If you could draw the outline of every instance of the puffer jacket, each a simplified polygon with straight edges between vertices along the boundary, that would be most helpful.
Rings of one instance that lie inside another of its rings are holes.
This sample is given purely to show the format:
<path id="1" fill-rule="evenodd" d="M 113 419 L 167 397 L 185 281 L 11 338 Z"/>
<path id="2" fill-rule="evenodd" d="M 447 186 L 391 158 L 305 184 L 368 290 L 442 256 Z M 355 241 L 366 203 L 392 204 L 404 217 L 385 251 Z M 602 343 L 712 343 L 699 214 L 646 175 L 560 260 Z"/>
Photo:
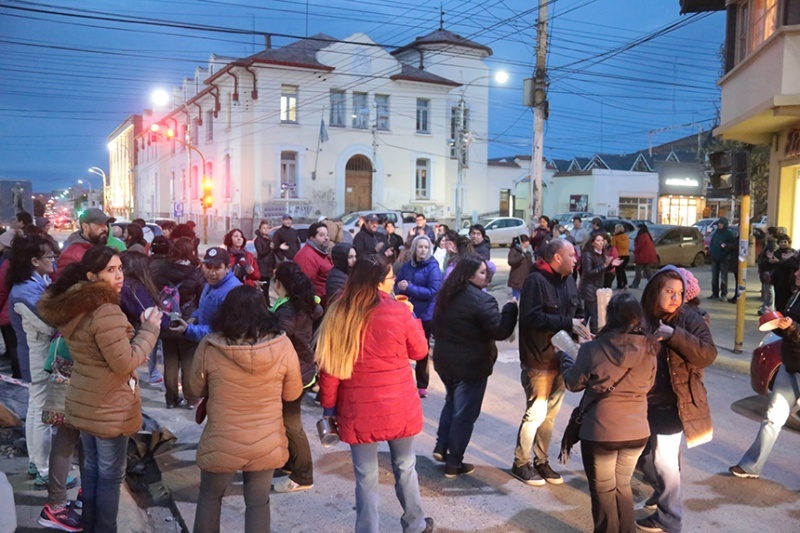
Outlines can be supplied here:
<path id="1" fill-rule="evenodd" d="M 639 334 L 605 334 L 601 333 L 596 340 L 582 344 L 575 360 L 561 351 L 561 368 L 566 388 L 573 392 L 585 390 L 581 404 L 585 406 L 595 398 L 600 397 L 587 410 L 580 428 L 580 439 L 599 442 L 614 442 L 640 440 L 649 437 L 650 431 L 647 416 L 647 394 L 654 382 L 656 369 L 655 347 L 646 336 Z M 604 392 L 625 376 L 612 392 Z"/>
<path id="2" fill-rule="evenodd" d="M 119 296 L 113 288 L 101 282 L 96 283 L 82 282 L 54 297 L 47 290 L 37 306 L 43 320 L 57 328 L 64 338 L 74 361 L 70 383 L 66 398 L 66 421 L 79 429 L 99 437 L 108 438 L 134 434 L 141 429 L 142 423 L 140 394 L 136 369 L 145 363 L 158 338 L 159 328 L 146 321 L 134 336 L 133 329 L 118 304 Z"/>
<path id="3" fill-rule="evenodd" d="M 395 293 L 407 295 L 414 308 L 414 313 L 422 321 L 432 321 L 437 294 L 442 286 L 442 275 L 437 262 L 432 256 L 432 245 L 430 246 L 426 258 L 420 261 L 416 260 L 416 248 L 419 241 L 424 239 L 430 243 L 429 239 L 424 235 L 415 237 L 411 244 L 412 257 L 410 261 L 402 265 L 397 273 L 395 283 Z M 407 281 L 408 285 L 405 290 L 400 290 L 396 284 L 401 281 Z"/>
<path id="4" fill-rule="evenodd" d="M 347 257 L 350 251 L 354 247 L 349 243 L 338 243 L 332 248 L 331 257 L 334 266 L 328 273 L 326 281 L 326 293 L 329 302 L 336 298 L 338 294 L 342 291 L 348 278 L 349 267 Z"/>
<path id="5" fill-rule="evenodd" d="M 670 339 L 662 341 L 658 354 L 658 364 L 656 382 L 648 397 L 648 405 L 653 406 L 670 404 L 676 406 L 688 447 L 692 447 L 712 441 L 713 429 L 706 389 L 703 383 L 704 369 L 712 364 L 717 356 L 717 350 L 705 320 L 695 311 L 684 305 L 675 314 L 663 321 L 675 330 Z M 669 380 L 671 394 L 664 394 L 659 385 L 659 375 L 665 375 Z M 652 277 L 648 284 L 654 283 L 659 274 L 667 270 L 678 270 L 674 267 L 668 265 Z"/>
<path id="6" fill-rule="evenodd" d="M 543 260 L 537 260 L 531 273 L 526 280 L 520 296 L 519 341 L 520 360 L 522 368 L 545 370 L 555 370 L 559 368 L 559 360 L 551 341 L 552 336 L 560 330 L 571 332 L 573 326 L 572 322 L 578 305 L 578 295 L 575 280 L 570 276 L 564 277 L 556 272 Z"/>
<path id="7" fill-rule="evenodd" d="M 296 400 L 303 391 L 297 355 L 288 337 L 283 334 L 271 339 L 264 339 L 254 344 L 233 345 L 217 334 L 209 334 L 199 345 L 194 357 L 190 379 L 191 389 L 208 398 L 206 403 L 207 421 L 198 445 L 196 459 L 198 467 L 204 471 L 218 473 L 242 471 L 265 471 L 283 466 L 289 457 L 287 440 L 283 423 L 282 402 Z"/>
<path id="8" fill-rule="evenodd" d="M 339 433 L 341 440 L 349 444 L 360 444 L 387 441 L 413 436 L 421 432 L 423 425 L 423 412 L 413 373 L 410 368 L 409 360 L 422 360 L 428 353 L 428 346 L 421 322 L 413 317 L 406 305 L 391 299 L 387 294 L 379 292 L 380 302 L 370 315 L 365 325 L 361 352 L 356 359 L 351 378 L 342 380 L 320 371 L 320 399 L 322 407 L 327 409 L 336 408 Z"/>
<path id="9" fill-rule="evenodd" d="M 324 309 L 318 303 L 312 313 L 298 312 L 289 298 L 280 298 L 271 309 L 279 321 L 281 330 L 289 337 L 300 361 L 303 386 L 309 385 L 316 374 L 316 364 L 314 360 L 313 335 L 313 322 L 321 317 Z"/>
<path id="10" fill-rule="evenodd" d="M 437 314 L 434 319 L 434 333 L 436 341 L 434 347 L 434 368 L 440 375 L 451 379 L 472 380 L 484 378 L 491 375 L 497 358 L 496 340 L 506 339 L 513 333 L 518 313 L 516 304 L 508 302 L 500 312 L 495 298 L 469 282 L 464 290 L 455 296 L 444 311 Z"/>
<path id="11" fill-rule="evenodd" d="M 581 258 L 581 273 L 580 296 L 583 300 L 592 302 L 597 300 L 596 289 L 603 288 L 606 269 L 605 261 L 606 257 L 604 253 L 596 253 L 592 247 L 587 247 L 583 252 Z"/>
<path id="12" fill-rule="evenodd" d="M 35 273 L 32 277 L 24 282 L 14 285 L 11 289 L 8 301 L 11 324 L 16 332 L 19 364 L 22 379 L 32 383 L 37 383 L 48 379 L 49 375 L 44 369 L 44 364 L 48 354 L 50 341 L 55 331 L 41 320 L 38 315 L 37 304 L 46 288 L 51 283 L 49 277 L 43 277 Z"/>
<path id="13" fill-rule="evenodd" d="M 525 281 L 530 273 L 533 266 L 533 250 L 530 245 L 525 250 L 520 244 L 513 244 L 509 250 L 508 257 L 508 264 L 510 268 L 508 286 L 515 289 L 521 289 Z"/>

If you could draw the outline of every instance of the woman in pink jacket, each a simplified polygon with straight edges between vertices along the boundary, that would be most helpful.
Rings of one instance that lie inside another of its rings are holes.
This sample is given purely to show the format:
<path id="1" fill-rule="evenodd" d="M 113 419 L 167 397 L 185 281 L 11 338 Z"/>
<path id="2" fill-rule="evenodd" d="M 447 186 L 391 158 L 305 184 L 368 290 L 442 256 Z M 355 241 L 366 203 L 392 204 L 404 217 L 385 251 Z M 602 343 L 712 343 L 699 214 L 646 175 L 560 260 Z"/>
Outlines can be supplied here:
<path id="1" fill-rule="evenodd" d="M 326 417 L 336 417 L 341 440 L 350 444 L 356 482 L 356 533 L 375 533 L 379 531 L 380 515 L 378 509 L 378 442 L 388 441 L 395 478 L 395 488 L 404 511 L 401 520 L 404 533 L 433 532 L 433 519 L 424 517 L 419 492 L 413 438 L 423 427 L 422 408 L 409 360 L 421 360 L 428 354 L 428 346 L 421 322 L 413 316 L 406 305 L 391 299 L 389 294 L 395 279 L 389 264 L 377 256 L 359 257 L 351 272 L 340 299 L 331 304 L 320 327 L 316 356 L 320 369 L 320 398 Z"/>

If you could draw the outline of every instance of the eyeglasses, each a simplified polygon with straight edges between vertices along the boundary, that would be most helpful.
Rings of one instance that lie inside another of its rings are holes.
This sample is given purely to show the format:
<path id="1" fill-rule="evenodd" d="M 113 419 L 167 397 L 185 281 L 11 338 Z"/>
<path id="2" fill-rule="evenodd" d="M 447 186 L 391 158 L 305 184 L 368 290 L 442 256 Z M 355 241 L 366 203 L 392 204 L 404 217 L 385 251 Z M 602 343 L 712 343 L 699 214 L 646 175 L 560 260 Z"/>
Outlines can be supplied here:
<path id="1" fill-rule="evenodd" d="M 55 258 L 56 257 L 54 253 L 47 253 L 49 254 L 45 254 L 40 258 L 45 259 L 46 259 L 50 261 L 53 261 Z"/>

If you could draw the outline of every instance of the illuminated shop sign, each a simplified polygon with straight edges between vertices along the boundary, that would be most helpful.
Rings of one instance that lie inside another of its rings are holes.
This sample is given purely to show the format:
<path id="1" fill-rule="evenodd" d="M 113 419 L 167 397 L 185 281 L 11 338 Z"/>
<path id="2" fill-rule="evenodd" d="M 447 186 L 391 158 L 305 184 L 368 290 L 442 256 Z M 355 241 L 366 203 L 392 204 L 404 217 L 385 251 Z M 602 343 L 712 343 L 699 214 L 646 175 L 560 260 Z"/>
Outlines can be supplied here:
<path id="1" fill-rule="evenodd" d="M 697 163 L 680 163 L 669 161 L 671 162 L 656 162 L 655 168 L 659 176 L 659 194 L 664 195 L 687 196 L 705 196 L 705 178 L 704 167 Z"/>
<path id="2" fill-rule="evenodd" d="M 700 186 L 698 180 L 686 177 L 687 178 L 667 178 L 665 181 L 665 185 L 669 186 L 680 187 L 696 187 Z"/>

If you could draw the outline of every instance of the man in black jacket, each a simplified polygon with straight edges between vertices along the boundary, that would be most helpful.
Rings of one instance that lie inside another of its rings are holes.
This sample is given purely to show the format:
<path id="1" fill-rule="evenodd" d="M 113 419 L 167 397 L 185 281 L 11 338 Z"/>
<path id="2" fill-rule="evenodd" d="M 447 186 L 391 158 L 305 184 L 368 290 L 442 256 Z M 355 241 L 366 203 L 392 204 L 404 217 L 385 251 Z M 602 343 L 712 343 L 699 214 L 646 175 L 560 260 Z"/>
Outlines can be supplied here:
<path id="1" fill-rule="evenodd" d="M 580 320 L 574 318 L 578 303 L 577 287 L 572 275 L 577 260 L 574 246 L 563 238 L 549 241 L 540 252 L 540 256 L 523 286 L 520 299 L 519 330 L 519 344 L 521 367 L 521 382 L 526 395 L 527 406 L 518 433 L 512 475 L 529 485 L 540 486 L 546 483 L 563 484 L 563 478 L 549 467 L 548 452 L 555 417 L 560 409 L 565 389 L 564 382 L 559 370 L 559 359 L 551 342 L 552 336 L 562 329 L 584 338 L 590 338 L 589 330 Z"/>
<path id="2" fill-rule="evenodd" d="M 276 230 L 273 238 L 275 254 L 279 261 L 289 260 L 293 260 L 301 245 L 299 237 L 296 230 L 292 226 L 293 220 L 291 215 L 287 213 L 282 216 L 282 224 L 280 228 Z"/>
<path id="3" fill-rule="evenodd" d="M 393 255 L 393 251 L 388 245 L 387 234 L 378 232 L 379 219 L 377 215 L 373 213 L 366 216 L 363 226 L 355 236 L 353 240 L 353 246 L 356 250 L 358 257 L 364 257 L 371 254 L 385 254 L 387 257 Z"/>

